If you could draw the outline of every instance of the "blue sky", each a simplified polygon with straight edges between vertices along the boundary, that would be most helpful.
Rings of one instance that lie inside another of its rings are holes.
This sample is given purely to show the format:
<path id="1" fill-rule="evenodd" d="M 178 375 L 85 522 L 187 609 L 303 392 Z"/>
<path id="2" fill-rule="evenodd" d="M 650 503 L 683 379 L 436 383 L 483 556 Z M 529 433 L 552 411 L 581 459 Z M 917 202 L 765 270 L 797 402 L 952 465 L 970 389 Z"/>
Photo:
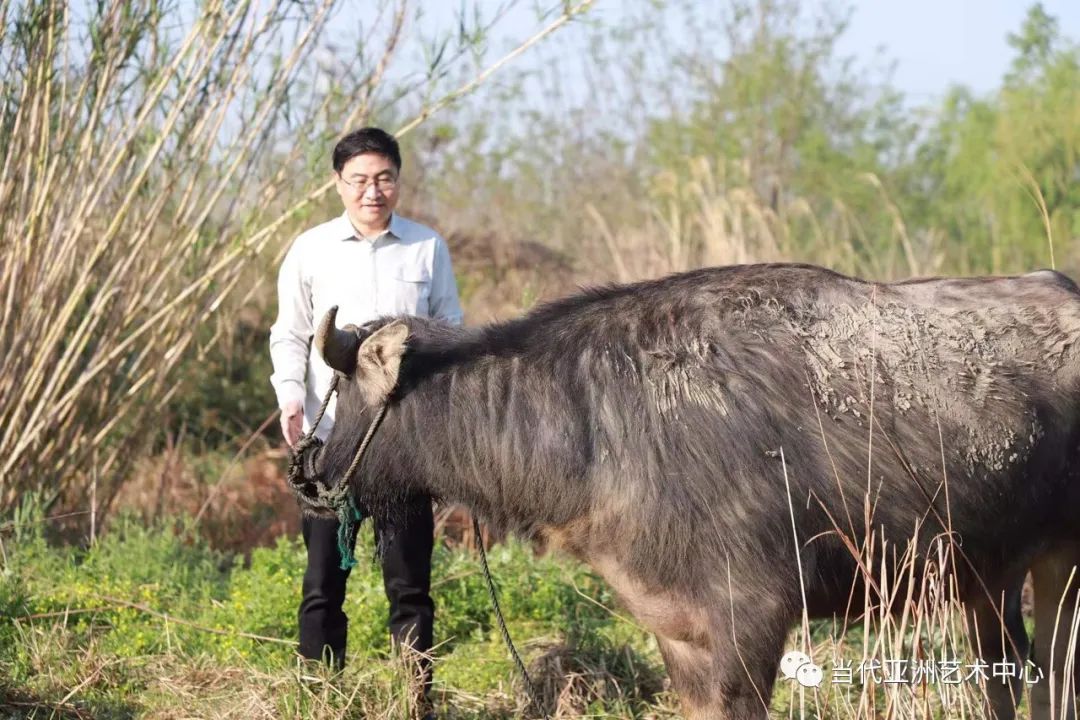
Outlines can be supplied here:
<path id="1" fill-rule="evenodd" d="M 920 102 L 939 96 L 952 84 L 963 84 L 982 92 L 994 89 L 1003 75 L 1012 55 L 1006 40 L 1007 33 L 1017 30 L 1032 3 L 1021 0 L 860 0 L 853 3 L 855 9 L 851 24 L 841 43 L 842 51 L 860 58 L 872 58 L 877 47 L 884 46 L 886 56 L 896 61 L 894 80 L 897 86 L 915 101 Z M 1080 41 L 1080 0 L 1044 0 L 1043 5 L 1049 14 L 1058 18 L 1063 34 Z"/>
<path id="2" fill-rule="evenodd" d="M 1028 0 L 849 0 L 846 4 L 853 8 L 851 24 L 840 43 L 840 52 L 866 62 L 880 65 L 880 60 L 895 60 L 894 84 L 917 104 L 939 97 L 953 84 L 963 84 L 983 93 L 996 87 L 1007 67 L 1012 53 L 1006 42 L 1007 34 L 1018 29 L 1032 2 Z M 532 2 L 524 2 L 500 26 L 493 48 L 498 49 L 528 35 L 538 27 Z M 1043 5 L 1049 14 L 1058 18 L 1063 33 L 1080 41 L 1080 0 L 1044 0 Z M 421 0 L 426 30 L 452 26 L 460 3 L 446 0 Z M 591 13 L 596 20 L 619 13 L 626 7 L 621 0 L 598 0 Z M 501 0 L 480 0 L 480 8 L 490 14 L 501 4 Z M 723 7 L 724 0 L 699 0 L 700 7 Z M 804 7 L 810 10 L 831 0 L 805 0 Z M 558 5 L 554 0 L 541 0 L 538 4 L 544 7 Z M 832 1 L 831 6 L 844 6 L 844 2 Z"/>

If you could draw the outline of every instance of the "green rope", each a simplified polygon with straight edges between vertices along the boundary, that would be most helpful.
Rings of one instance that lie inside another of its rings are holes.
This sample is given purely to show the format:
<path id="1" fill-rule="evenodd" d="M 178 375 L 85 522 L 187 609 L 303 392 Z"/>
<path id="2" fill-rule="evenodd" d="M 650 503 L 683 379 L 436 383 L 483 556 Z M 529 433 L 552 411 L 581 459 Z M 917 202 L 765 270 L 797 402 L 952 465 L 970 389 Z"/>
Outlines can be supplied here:
<path id="1" fill-rule="evenodd" d="M 353 549 L 357 533 L 364 516 L 356 506 L 350 494 L 346 503 L 340 505 L 336 508 L 339 523 L 338 536 L 338 549 L 341 556 L 340 570 L 349 570 L 357 565 Z"/>

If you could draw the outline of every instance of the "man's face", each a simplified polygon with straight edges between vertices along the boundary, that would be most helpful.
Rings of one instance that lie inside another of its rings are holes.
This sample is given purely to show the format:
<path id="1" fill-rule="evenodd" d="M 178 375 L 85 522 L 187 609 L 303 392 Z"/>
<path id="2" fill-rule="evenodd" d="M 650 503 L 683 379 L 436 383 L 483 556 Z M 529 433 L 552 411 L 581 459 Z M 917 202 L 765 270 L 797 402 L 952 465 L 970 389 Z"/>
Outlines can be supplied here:
<path id="1" fill-rule="evenodd" d="M 350 218 L 357 229 L 365 233 L 380 231 L 386 228 L 398 200 L 398 170 L 387 156 L 375 153 L 365 153 L 349 159 L 335 178 L 337 190 Z"/>

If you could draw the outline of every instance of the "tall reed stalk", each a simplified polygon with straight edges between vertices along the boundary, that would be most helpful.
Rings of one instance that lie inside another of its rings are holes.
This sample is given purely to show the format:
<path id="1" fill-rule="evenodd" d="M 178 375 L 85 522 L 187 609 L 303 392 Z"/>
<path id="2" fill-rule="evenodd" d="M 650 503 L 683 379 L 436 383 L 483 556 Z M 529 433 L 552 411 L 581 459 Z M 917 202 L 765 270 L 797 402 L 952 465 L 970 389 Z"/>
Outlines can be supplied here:
<path id="1" fill-rule="evenodd" d="M 54 498 L 82 484 L 97 457 L 98 496 L 107 503 L 127 462 L 156 421 L 154 414 L 172 393 L 175 371 L 192 342 L 197 324 L 232 286 L 243 263 L 237 262 L 210 282 L 202 281 L 211 263 L 240 240 L 252 215 L 239 207 L 280 193 L 288 168 L 268 169 L 264 160 L 288 118 L 288 100 L 335 0 L 299 6 L 285 1 L 213 0 L 202 4 L 181 35 L 176 28 L 186 6 L 155 0 L 112 0 L 91 6 L 89 18 L 76 18 L 74 6 L 55 0 L 35 0 L 23 3 L 5 2 L 0 10 L 0 60 L 6 80 L 0 110 L 0 283 L 0 330 L 0 509 L 8 508 L 27 490 L 44 489 Z M 154 322 L 137 333 L 150 316 Z"/>
<path id="2" fill-rule="evenodd" d="M 369 118 L 411 7 L 409 0 L 382 0 L 363 12 L 367 33 L 356 52 L 346 52 L 342 77 L 312 70 L 314 54 L 338 0 L 297 3 L 286 0 L 207 0 L 194 6 L 174 0 L 101 0 L 83 18 L 61 0 L 0 0 L 0 67 L 6 80 L 0 92 L 0 506 L 4 512 L 29 490 L 80 504 L 94 474 L 98 505 L 107 508 L 135 455 L 154 436 L 160 412 L 177 390 L 177 368 L 190 359 L 198 332 L 244 279 L 252 260 L 313 202 L 325 196 L 332 185 L 310 171 L 306 150 Z M 425 102 L 403 133 L 477 87 L 502 65 L 588 9 L 593 0 L 561 5 L 544 28 L 460 87 Z M 438 55 L 426 76 L 441 76 L 441 63 L 470 56 L 467 40 L 456 51 Z M 395 88 L 397 98 L 418 93 L 424 78 Z"/>

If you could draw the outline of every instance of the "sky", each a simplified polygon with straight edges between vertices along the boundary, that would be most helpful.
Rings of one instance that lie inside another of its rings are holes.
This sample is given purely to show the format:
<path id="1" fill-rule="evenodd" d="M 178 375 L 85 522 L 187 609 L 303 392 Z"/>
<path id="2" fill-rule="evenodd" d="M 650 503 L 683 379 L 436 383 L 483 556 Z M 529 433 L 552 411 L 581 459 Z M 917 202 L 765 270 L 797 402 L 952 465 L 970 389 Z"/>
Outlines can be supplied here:
<path id="1" fill-rule="evenodd" d="M 1012 54 L 1006 40 L 1007 34 L 1019 28 L 1033 0 L 845 0 L 804 0 L 805 9 L 830 2 L 833 6 L 846 4 L 853 8 L 850 26 L 838 45 L 840 53 L 880 66 L 882 60 L 895 60 L 894 83 L 912 102 L 923 103 L 942 96 L 952 85 L 963 84 L 978 92 L 989 91 L 998 85 L 1006 70 Z M 525 2 L 500 24 L 496 37 L 509 47 L 515 39 L 527 38 L 538 27 L 532 2 Z M 1080 41 L 1080 0 L 1042 0 L 1047 12 L 1058 19 L 1062 33 Z M 419 0 L 425 14 L 424 24 L 433 30 L 443 24 L 453 27 L 460 3 L 443 0 Z M 622 0 L 598 0 L 590 13 L 601 22 L 606 15 L 620 12 Z M 490 14 L 504 0 L 480 0 L 481 9 Z M 725 0 L 699 0 L 699 6 L 721 5 Z M 557 4 L 550 0 L 535 3 L 546 7 Z"/>
<path id="2" fill-rule="evenodd" d="M 1007 34 L 1018 29 L 1032 3 L 1024 0 L 859 0 L 853 3 L 854 11 L 850 27 L 840 43 L 842 51 L 860 58 L 873 58 L 878 47 L 883 45 L 886 56 L 896 61 L 894 79 L 896 86 L 913 100 L 919 102 L 939 97 L 953 84 L 963 84 L 979 92 L 986 92 L 996 87 L 1006 70 L 1012 54 L 1006 40 Z M 1056 17 L 1064 35 L 1080 41 L 1080 0 L 1043 0 L 1043 6 L 1050 15 Z"/>

